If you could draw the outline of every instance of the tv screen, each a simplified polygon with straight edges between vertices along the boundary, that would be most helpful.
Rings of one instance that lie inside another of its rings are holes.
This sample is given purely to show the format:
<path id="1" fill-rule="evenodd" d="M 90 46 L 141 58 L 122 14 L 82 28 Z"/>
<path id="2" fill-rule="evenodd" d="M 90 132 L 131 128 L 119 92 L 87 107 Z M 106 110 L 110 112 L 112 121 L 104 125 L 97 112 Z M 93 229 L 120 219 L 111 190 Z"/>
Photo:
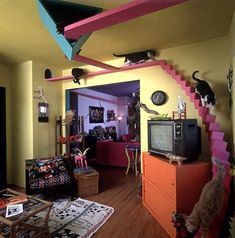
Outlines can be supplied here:
<path id="1" fill-rule="evenodd" d="M 151 147 L 161 151 L 170 151 L 170 153 L 173 149 L 173 143 L 172 145 L 173 135 L 172 126 L 171 124 L 167 125 L 157 124 L 153 124 L 150 129 L 151 131 L 151 136 L 150 138 L 151 142 Z"/>

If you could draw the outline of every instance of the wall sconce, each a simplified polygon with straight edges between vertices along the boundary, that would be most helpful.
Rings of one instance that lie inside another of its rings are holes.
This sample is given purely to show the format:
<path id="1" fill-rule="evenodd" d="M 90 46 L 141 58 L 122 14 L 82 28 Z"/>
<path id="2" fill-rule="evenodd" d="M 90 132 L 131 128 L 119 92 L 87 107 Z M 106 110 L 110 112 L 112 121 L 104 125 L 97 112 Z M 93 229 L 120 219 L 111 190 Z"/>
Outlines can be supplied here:
<path id="1" fill-rule="evenodd" d="M 48 122 L 49 120 L 49 107 L 48 103 L 40 102 L 38 104 L 38 121 L 41 122 Z"/>
<path id="2" fill-rule="evenodd" d="M 118 115 L 120 116 L 117 116 L 117 120 L 120 121 L 122 120 L 122 116 Z"/>
<path id="3" fill-rule="evenodd" d="M 42 100 L 45 102 L 38 102 L 38 121 L 41 122 L 48 122 L 49 120 L 49 105 L 47 100 L 44 95 L 44 91 L 43 91 L 42 87 L 38 87 L 38 89 L 33 91 L 34 95 L 34 98 L 36 98 L 40 100 Z"/>

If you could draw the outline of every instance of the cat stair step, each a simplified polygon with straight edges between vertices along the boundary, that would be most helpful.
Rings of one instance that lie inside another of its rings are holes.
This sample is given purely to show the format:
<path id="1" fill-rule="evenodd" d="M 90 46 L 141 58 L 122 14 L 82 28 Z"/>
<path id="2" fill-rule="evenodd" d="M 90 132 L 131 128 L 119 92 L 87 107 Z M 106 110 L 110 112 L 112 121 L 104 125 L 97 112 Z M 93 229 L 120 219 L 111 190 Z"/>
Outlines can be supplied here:
<path id="1" fill-rule="evenodd" d="M 180 87 L 185 90 L 186 87 L 190 86 L 190 84 L 187 80 L 183 80 L 178 83 L 182 86 Z"/>
<path id="2" fill-rule="evenodd" d="M 210 123 L 211 122 L 215 122 L 216 118 L 216 116 L 211 114 L 207 114 L 206 117 L 206 122 Z"/>
<path id="3" fill-rule="evenodd" d="M 167 65 L 163 66 L 164 70 L 168 73 L 174 68 L 169 64 L 165 64 Z"/>
<path id="4" fill-rule="evenodd" d="M 209 114 L 205 114 L 201 116 L 202 118 L 202 123 L 206 125 L 206 124 L 211 123 L 215 123 L 216 117 L 217 116 L 212 115 L 208 113 Z"/>
<path id="5" fill-rule="evenodd" d="M 194 99 L 194 101 L 193 102 L 195 107 L 198 108 L 203 105 L 201 105 L 201 100 L 199 99 Z"/>
<path id="6" fill-rule="evenodd" d="M 177 83 L 181 83 L 180 82 L 185 80 L 184 76 L 183 76 L 179 74 L 180 75 L 175 75 L 174 78 L 175 79 Z"/>
<path id="7" fill-rule="evenodd" d="M 223 141 L 224 135 L 224 133 L 220 131 L 209 131 L 208 133 L 208 137 L 210 141 L 214 140 Z"/>
<path id="8" fill-rule="evenodd" d="M 173 68 L 171 69 L 167 69 L 166 71 L 173 79 L 176 74 L 177 76 L 177 71 Z"/>
<path id="9" fill-rule="evenodd" d="M 210 151 L 212 152 L 214 150 L 225 151 L 227 147 L 227 145 L 228 143 L 224 141 L 218 140 L 220 141 L 216 140 L 211 140 L 210 143 Z"/>
<path id="10" fill-rule="evenodd" d="M 190 98 L 192 102 L 199 100 L 201 101 L 201 99 L 199 95 L 197 93 L 193 92 L 194 93 L 190 93 Z"/>
<path id="11" fill-rule="evenodd" d="M 220 125 L 218 123 L 210 122 L 211 123 L 206 123 L 205 126 L 207 132 L 210 131 L 220 131 Z"/>
<path id="12" fill-rule="evenodd" d="M 186 86 L 185 89 L 186 95 L 190 97 L 191 92 L 192 93 L 195 93 L 195 88 L 193 88 L 193 87 L 189 85 L 190 86 Z"/>
<path id="13" fill-rule="evenodd" d="M 201 106 L 200 105 L 197 109 L 200 116 L 203 116 L 209 113 L 209 109 L 205 107 Z"/>
<path id="14" fill-rule="evenodd" d="M 159 60 L 159 65 L 164 69 L 163 67 L 167 64 L 167 61 L 165 60 Z"/>
<path id="15" fill-rule="evenodd" d="M 213 149 L 211 152 L 213 154 L 211 155 L 221 160 L 227 161 L 229 159 L 230 155 L 230 153 L 228 151 L 224 150 Z"/>

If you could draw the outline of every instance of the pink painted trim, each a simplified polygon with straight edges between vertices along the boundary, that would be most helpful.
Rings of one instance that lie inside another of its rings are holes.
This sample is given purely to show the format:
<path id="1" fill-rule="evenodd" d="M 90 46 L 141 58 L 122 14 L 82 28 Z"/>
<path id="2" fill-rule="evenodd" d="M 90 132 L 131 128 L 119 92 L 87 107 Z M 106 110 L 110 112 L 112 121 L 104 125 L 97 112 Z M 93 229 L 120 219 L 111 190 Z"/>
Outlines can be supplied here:
<path id="1" fill-rule="evenodd" d="M 80 21 L 67 26 L 64 29 L 64 34 L 66 38 L 71 39 L 79 39 L 79 37 L 85 34 L 89 33 L 120 23 L 124 22 L 137 17 L 145 15 L 149 13 L 153 12 L 184 2 L 189 0 L 136 0 L 118 7 L 114 9 L 111 9 L 96 15 Z"/>
<path id="2" fill-rule="evenodd" d="M 138 69 L 142 68 L 155 66 L 159 65 L 161 61 L 148 61 L 140 64 L 130 65 L 129 65 L 118 68 L 118 70 L 104 70 L 92 72 L 89 72 L 84 76 L 85 78 L 92 77 L 100 75 L 112 73 L 125 71 L 129 70 Z M 46 80 L 50 82 L 58 81 L 63 80 L 73 79 L 73 76 L 71 75 L 67 75 L 69 76 L 56 77 L 45 79 Z"/>
<path id="3" fill-rule="evenodd" d="M 118 70 L 119 68 L 103 63 L 89 58 L 79 55 L 75 55 L 73 59 L 80 62 L 84 63 L 88 65 L 92 65 L 97 67 L 102 68 L 109 70 Z"/>

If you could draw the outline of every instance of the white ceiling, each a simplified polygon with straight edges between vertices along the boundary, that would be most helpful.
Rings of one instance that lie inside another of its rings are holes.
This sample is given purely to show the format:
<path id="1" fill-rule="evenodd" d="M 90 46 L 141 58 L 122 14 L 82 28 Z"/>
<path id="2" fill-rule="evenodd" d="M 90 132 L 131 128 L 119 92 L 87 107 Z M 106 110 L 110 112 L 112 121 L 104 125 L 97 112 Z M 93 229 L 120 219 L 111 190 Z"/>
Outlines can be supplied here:
<path id="1" fill-rule="evenodd" d="M 82 48 L 81 55 L 103 62 L 109 60 L 115 59 L 112 53 L 128 53 L 148 49 L 154 49 L 158 51 L 164 49 L 195 42 L 220 37 L 227 35 L 235 5 L 235 0 L 191 0 L 184 3 L 150 14 L 101 30 L 94 32 Z M 30 60 L 35 60 L 62 69 L 66 69 L 81 65 L 77 62 L 66 59 L 63 53 L 43 24 L 40 19 L 37 8 L 36 0 L 0 0 L 0 64 L 13 64 L 23 62 Z M 109 9 L 130 2 L 126 0 L 69 0 L 72 2 Z"/>

